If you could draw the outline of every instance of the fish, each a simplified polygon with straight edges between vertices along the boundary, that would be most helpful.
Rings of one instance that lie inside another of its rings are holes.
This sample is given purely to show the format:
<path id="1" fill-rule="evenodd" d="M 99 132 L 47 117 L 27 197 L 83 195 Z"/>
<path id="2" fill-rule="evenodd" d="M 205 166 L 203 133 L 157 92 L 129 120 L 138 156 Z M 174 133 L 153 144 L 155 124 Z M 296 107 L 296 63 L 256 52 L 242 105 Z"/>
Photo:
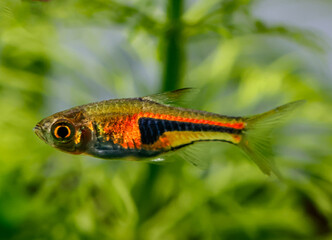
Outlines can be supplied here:
<path id="1" fill-rule="evenodd" d="M 264 173 L 270 175 L 272 171 L 279 178 L 281 175 L 274 162 L 271 151 L 270 132 L 295 109 L 304 103 L 304 100 L 295 101 L 275 108 L 267 112 L 247 117 L 234 117 L 182 107 L 176 104 L 194 92 L 192 88 L 184 88 L 173 91 L 151 95 L 143 97 L 106 100 L 75 107 L 54 114 L 40 121 L 34 128 L 36 135 L 45 142 L 51 146 L 62 151 L 73 154 L 83 154 L 104 159 L 132 159 L 136 160 L 151 159 L 156 159 L 168 153 L 175 153 L 198 142 L 216 141 L 230 143 L 242 149 L 258 166 Z"/>

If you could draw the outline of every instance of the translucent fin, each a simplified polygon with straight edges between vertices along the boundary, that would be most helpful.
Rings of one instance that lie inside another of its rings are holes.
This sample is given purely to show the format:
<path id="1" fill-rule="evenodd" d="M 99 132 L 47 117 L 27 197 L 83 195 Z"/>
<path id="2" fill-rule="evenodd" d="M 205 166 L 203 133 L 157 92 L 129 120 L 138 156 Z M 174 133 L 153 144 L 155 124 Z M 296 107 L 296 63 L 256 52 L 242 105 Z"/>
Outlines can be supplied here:
<path id="1" fill-rule="evenodd" d="M 209 154 L 209 150 L 211 150 L 211 142 L 198 142 L 191 145 L 185 147 L 181 149 L 177 153 L 179 157 L 197 167 L 203 170 L 207 170 L 211 163 L 211 154 Z"/>
<path id="2" fill-rule="evenodd" d="M 244 119 L 247 124 L 246 129 L 243 134 L 243 137 L 239 145 L 246 153 L 258 166 L 264 173 L 269 175 L 272 171 L 277 177 L 282 178 L 282 177 L 275 164 L 273 159 L 272 146 L 271 148 L 270 135 L 271 131 L 279 124 L 283 122 L 289 115 L 293 110 L 305 103 L 305 101 L 303 100 L 298 101 L 286 104 L 264 113 L 249 117 Z"/>
<path id="3" fill-rule="evenodd" d="M 168 92 L 151 95 L 143 97 L 143 99 L 159 103 L 160 104 L 167 105 L 182 106 L 188 104 L 195 96 L 198 92 L 198 90 L 197 89 L 189 88 L 184 88 L 180 89 Z"/>
<path id="4" fill-rule="evenodd" d="M 211 161 L 211 154 L 209 154 L 209 150 L 211 150 L 211 143 L 209 142 L 197 142 L 193 144 L 192 144 L 176 150 L 177 151 L 171 151 L 164 154 L 159 157 L 164 159 L 164 161 L 172 161 L 183 160 L 187 161 L 193 165 L 203 170 L 205 170 L 209 168 Z"/>

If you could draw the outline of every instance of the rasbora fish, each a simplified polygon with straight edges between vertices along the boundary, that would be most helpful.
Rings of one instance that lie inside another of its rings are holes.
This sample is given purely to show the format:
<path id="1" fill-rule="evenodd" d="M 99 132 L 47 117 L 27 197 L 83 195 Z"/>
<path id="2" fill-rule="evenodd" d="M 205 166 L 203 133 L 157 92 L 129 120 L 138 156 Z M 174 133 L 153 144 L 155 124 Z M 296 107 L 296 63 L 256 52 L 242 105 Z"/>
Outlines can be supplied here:
<path id="1" fill-rule="evenodd" d="M 85 154 L 104 159 L 115 159 L 127 157 L 134 157 L 138 160 L 156 157 L 162 154 L 176 151 L 196 142 L 207 141 L 216 141 L 227 142 L 240 147 L 259 167 L 264 173 L 269 174 L 272 170 L 277 176 L 281 176 L 273 163 L 273 158 L 269 153 L 269 145 L 268 134 L 269 130 L 286 117 L 293 109 L 302 104 L 303 100 L 290 103 L 276 108 L 267 112 L 249 117 L 233 117 L 175 106 L 171 103 L 190 93 L 192 89 L 187 88 L 144 97 L 108 100 L 75 107 L 52 115 L 39 122 L 34 129 L 35 133 L 44 141 L 53 147 L 72 154 Z"/>

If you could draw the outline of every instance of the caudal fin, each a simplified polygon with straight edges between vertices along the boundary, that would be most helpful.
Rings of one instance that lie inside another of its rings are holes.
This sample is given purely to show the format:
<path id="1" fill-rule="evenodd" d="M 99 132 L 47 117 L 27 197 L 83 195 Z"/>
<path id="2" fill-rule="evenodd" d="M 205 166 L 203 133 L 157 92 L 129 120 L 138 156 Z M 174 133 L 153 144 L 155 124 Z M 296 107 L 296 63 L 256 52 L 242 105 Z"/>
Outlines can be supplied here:
<path id="1" fill-rule="evenodd" d="M 272 171 L 277 177 L 281 178 L 281 175 L 276 166 L 274 162 L 270 138 L 270 134 L 273 129 L 279 124 L 283 122 L 292 111 L 305 103 L 305 100 L 301 100 L 293 102 L 278 107 L 274 109 L 267 112 L 249 117 L 244 120 L 247 122 L 246 129 L 243 134 L 243 137 L 239 145 L 244 151 L 258 166 L 265 174 L 270 175 Z"/>

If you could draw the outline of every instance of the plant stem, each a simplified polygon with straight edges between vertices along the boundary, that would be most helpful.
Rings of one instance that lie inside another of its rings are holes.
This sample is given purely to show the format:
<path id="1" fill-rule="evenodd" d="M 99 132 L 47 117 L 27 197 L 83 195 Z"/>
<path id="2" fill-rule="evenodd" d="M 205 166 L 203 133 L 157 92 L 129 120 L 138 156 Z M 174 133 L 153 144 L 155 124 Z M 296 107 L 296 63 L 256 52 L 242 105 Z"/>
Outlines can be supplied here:
<path id="1" fill-rule="evenodd" d="M 183 75 L 184 61 L 184 44 L 182 34 L 182 26 L 181 17 L 183 9 L 184 0 L 168 0 L 167 13 L 167 28 L 162 40 L 164 48 L 163 49 L 164 62 L 162 86 L 162 91 L 167 91 L 174 90 L 180 87 Z M 138 201 L 138 209 L 140 209 L 140 219 L 148 219 L 157 209 L 163 206 L 155 206 L 154 211 L 143 211 L 152 207 L 150 205 L 153 201 L 154 193 L 156 186 L 156 180 L 163 168 L 158 165 L 150 164 L 148 174 L 146 177 L 146 182 L 141 192 L 144 193 Z M 149 198 L 149 202 L 145 200 Z"/>
<path id="2" fill-rule="evenodd" d="M 180 87 L 183 74 L 183 69 L 185 65 L 184 42 L 182 31 L 182 23 L 181 19 L 183 11 L 184 0 L 168 0 L 167 13 L 168 28 L 165 33 L 164 42 L 164 63 L 163 76 L 162 91 L 168 91 L 176 89 Z"/>

